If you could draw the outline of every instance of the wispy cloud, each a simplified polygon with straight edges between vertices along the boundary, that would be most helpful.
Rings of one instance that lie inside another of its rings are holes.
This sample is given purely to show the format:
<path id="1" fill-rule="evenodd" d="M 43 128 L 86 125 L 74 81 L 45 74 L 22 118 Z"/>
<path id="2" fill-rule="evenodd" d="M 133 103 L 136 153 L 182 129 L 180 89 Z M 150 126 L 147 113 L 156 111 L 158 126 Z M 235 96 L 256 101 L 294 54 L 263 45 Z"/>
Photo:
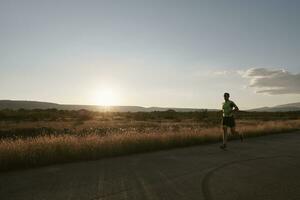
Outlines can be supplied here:
<path id="1" fill-rule="evenodd" d="M 231 76 L 239 74 L 237 71 L 233 70 L 210 70 L 204 71 L 202 70 L 197 72 L 197 71 L 192 74 L 195 76 L 200 77 L 202 76 L 211 78 L 216 77 L 222 77 Z"/>
<path id="2" fill-rule="evenodd" d="M 286 94 L 300 94 L 300 74 L 293 74 L 285 70 L 281 69 L 275 69 L 271 70 L 266 68 L 252 68 L 243 73 L 243 77 L 250 79 L 249 87 L 251 87 L 255 88 L 257 93 L 264 93 L 273 95 Z"/>

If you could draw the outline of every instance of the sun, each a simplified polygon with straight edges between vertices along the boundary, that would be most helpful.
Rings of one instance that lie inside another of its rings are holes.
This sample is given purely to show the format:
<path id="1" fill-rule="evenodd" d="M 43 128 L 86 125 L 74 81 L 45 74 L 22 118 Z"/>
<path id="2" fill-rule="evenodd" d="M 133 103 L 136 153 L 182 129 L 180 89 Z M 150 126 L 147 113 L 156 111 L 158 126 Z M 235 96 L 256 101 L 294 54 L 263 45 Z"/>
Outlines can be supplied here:
<path id="1" fill-rule="evenodd" d="M 117 105 L 118 103 L 118 99 L 117 94 L 111 89 L 107 88 L 105 89 L 97 90 L 95 93 L 94 97 L 94 101 L 97 105 L 104 106 L 110 106 Z"/>

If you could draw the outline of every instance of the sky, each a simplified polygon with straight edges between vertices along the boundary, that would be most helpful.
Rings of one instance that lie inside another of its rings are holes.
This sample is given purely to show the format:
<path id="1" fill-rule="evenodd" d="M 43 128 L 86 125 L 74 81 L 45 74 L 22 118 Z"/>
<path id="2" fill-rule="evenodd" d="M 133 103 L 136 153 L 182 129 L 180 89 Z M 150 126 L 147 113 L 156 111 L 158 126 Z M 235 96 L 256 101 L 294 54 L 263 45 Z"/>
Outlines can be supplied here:
<path id="1" fill-rule="evenodd" d="M 300 14 L 300 1 L 294 0 L 183 0 L 62 0 L 0 0 L 0 99 L 32 100 L 71 104 L 128 105 L 174 107 L 209 108 L 220 108 L 224 92 L 229 92 L 233 101 L 241 108 L 245 109 L 296 102 L 300 102 L 300 28 L 299 24 Z"/>

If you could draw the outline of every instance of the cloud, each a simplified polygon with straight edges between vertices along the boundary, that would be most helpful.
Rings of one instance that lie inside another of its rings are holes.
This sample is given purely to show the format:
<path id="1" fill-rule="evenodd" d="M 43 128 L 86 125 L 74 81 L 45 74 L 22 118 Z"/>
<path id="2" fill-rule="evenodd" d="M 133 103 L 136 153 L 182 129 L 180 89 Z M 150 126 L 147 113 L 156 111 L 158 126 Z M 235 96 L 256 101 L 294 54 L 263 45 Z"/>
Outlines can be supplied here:
<path id="1" fill-rule="evenodd" d="M 198 77 L 204 76 L 205 77 L 221 77 L 232 76 L 238 74 L 237 71 L 233 70 L 210 70 L 206 71 L 200 70 L 202 71 L 194 72 L 193 74 Z"/>
<path id="2" fill-rule="evenodd" d="M 252 68 L 243 73 L 243 77 L 246 78 L 250 79 L 249 87 L 251 87 L 255 88 L 257 93 L 264 93 L 273 95 L 286 94 L 300 94 L 300 74 L 292 74 L 285 70 L 279 69 L 272 70 L 264 68 Z"/>

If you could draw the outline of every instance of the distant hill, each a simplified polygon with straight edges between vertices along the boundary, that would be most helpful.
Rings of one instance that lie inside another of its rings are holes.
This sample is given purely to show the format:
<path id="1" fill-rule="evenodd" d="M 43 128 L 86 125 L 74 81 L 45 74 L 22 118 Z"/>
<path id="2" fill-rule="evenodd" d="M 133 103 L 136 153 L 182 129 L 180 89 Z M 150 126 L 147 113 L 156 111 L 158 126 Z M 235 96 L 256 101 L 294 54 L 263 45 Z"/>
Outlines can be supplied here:
<path id="1" fill-rule="evenodd" d="M 12 110 L 18 109 L 22 109 L 20 108 L 27 109 L 41 109 L 58 108 L 59 106 L 59 104 L 51 103 L 47 102 L 29 101 L 22 101 L 4 100 L 0 100 L 0 109 L 14 109 Z"/>
<path id="2" fill-rule="evenodd" d="M 148 112 L 159 111 L 174 110 L 178 112 L 201 111 L 206 110 L 211 111 L 215 111 L 218 109 L 182 108 L 158 107 L 152 107 L 130 106 L 111 106 L 109 107 L 93 105 L 82 105 L 60 104 L 48 102 L 33 101 L 11 100 L 0 100 L 0 110 L 7 109 L 17 110 L 20 109 L 47 109 L 70 110 L 79 110 L 84 109 L 92 111 L 98 111 L 102 112 L 106 111 L 119 112 Z M 247 110 L 247 111 L 268 112 L 273 112 L 296 111 L 300 111 L 300 102 L 294 103 L 279 105 L 272 107 L 264 107 Z"/>
<path id="3" fill-rule="evenodd" d="M 279 105 L 272 107 L 264 107 L 248 110 L 250 111 L 254 111 L 271 112 L 276 112 L 293 111 L 300 111 L 300 102 L 296 103 L 294 103 Z"/>
<path id="4" fill-rule="evenodd" d="M 109 107 L 93 105 L 76 105 L 60 104 L 47 102 L 31 101 L 8 100 L 0 100 L 0 110 L 7 109 L 17 110 L 20 109 L 48 109 L 69 110 L 77 110 L 84 109 L 92 111 L 99 111 L 126 112 L 142 112 L 163 111 L 170 110 L 170 109 L 174 110 L 178 112 L 199 111 L 207 110 L 207 109 L 185 108 L 172 108 L 156 107 L 152 107 L 130 106 L 111 106 Z"/>

